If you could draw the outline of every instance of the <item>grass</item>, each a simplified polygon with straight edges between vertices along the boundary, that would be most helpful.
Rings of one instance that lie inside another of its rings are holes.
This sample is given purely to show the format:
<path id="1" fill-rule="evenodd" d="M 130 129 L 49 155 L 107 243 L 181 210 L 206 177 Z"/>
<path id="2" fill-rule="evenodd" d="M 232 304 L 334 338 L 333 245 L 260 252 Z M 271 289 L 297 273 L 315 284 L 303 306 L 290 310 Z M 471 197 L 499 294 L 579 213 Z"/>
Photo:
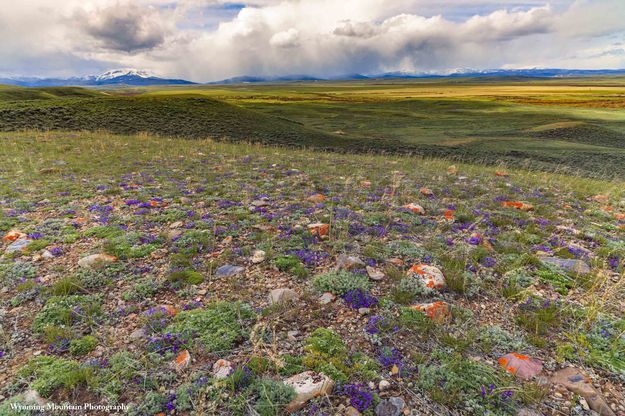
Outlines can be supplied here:
<path id="1" fill-rule="evenodd" d="M 0 88 L 0 129 L 7 131 L 36 128 L 43 130 L 104 130 L 118 134 L 142 133 L 198 139 L 210 138 L 356 152 L 405 153 L 483 163 L 580 174 L 595 177 L 625 177 L 625 116 L 621 110 L 625 88 L 621 78 L 562 80 L 500 80 L 460 79 L 455 80 L 369 81 L 217 86 L 161 87 L 114 89 L 104 93 L 78 89 L 42 89 Z"/>

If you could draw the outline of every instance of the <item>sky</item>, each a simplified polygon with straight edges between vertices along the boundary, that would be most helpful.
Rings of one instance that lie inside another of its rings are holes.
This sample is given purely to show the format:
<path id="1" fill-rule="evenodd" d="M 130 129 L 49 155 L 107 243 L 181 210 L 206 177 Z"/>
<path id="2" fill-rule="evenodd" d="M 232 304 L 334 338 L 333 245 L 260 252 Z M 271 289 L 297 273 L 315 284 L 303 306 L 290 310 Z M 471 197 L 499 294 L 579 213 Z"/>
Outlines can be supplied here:
<path id="1" fill-rule="evenodd" d="M 520 68 L 625 69 L 625 0 L 250 0 L 19 0 L 0 0 L 0 76 L 70 77 L 97 74 L 114 68 L 135 68 L 148 71 L 158 76 L 205 82 L 245 75 L 276 76 L 300 74 L 327 77 L 359 73 L 368 75 L 394 71 L 442 73 L 459 68 L 481 69 Z"/>

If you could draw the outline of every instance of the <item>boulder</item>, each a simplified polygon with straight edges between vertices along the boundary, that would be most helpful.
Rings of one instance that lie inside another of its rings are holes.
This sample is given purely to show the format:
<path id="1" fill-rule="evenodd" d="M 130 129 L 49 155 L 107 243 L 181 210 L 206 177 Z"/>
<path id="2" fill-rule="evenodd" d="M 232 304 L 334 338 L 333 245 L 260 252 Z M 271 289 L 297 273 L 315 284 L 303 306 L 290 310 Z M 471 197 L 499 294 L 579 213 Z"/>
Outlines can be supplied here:
<path id="1" fill-rule="evenodd" d="M 117 258 L 113 256 L 101 253 L 99 254 L 95 254 L 87 256 L 82 258 L 78 261 L 78 266 L 86 268 L 94 268 L 98 267 L 115 262 Z"/>
<path id="2" fill-rule="evenodd" d="M 233 368 L 231 362 L 221 359 L 216 361 L 213 365 L 212 370 L 213 376 L 218 379 L 226 378 L 233 372 Z"/>
<path id="3" fill-rule="evenodd" d="M 176 357 L 174 363 L 174 367 L 177 371 L 181 371 L 186 368 L 190 364 L 191 360 L 191 356 L 188 350 L 182 350 Z"/>
<path id="4" fill-rule="evenodd" d="M 311 371 L 307 371 L 293 376 L 285 380 L 284 384 L 291 386 L 295 390 L 296 396 L 287 406 L 287 412 L 293 412 L 299 410 L 304 407 L 305 403 L 314 398 L 327 395 L 331 392 L 334 386 L 334 382 L 324 374 Z"/>
<path id="5" fill-rule="evenodd" d="M 602 416 L 614 416 L 615 414 L 610 408 L 601 393 L 594 388 L 589 378 L 582 373 L 576 368 L 572 367 L 568 367 L 555 372 L 551 380 L 554 384 L 558 384 L 563 386 L 570 391 L 583 397 L 587 402 L 590 408 Z"/>
<path id="6" fill-rule="evenodd" d="M 9 254 L 17 252 L 21 252 L 25 250 L 32 242 L 33 240 L 26 238 L 21 238 L 13 242 L 6 248 L 5 253 Z"/>
<path id="7" fill-rule="evenodd" d="M 498 359 L 498 363 L 508 372 L 515 375 L 516 377 L 527 380 L 541 373 L 543 368 L 542 363 L 540 360 L 524 355 L 512 352 Z"/>
<path id="8" fill-rule="evenodd" d="M 449 322 L 452 316 L 451 313 L 451 306 L 447 303 L 443 301 L 436 301 L 438 302 L 418 304 L 410 307 L 413 309 L 422 312 L 435 323 L 442 323 Z"/>
<path id="9" fill-rule="evenodd" d="M 357 267 L 365 267 L 365 263 L 359 258 L 355 256 L 351 256 L 344 254 L 340 254 L 337 260 L 336 268 L 341 269 L 348 270 Z"/>
<path id="10" fill-rule="evenodd" d="M 426 214 L 424 209 L 421 205 L 414 203 L 405 204 L 402 208 L 406 209 L 416 214 L 422 215 Z"/>
<path id="11" fill-rule="evenodd" d="M 425 264 L 418 264 L 411 267 L 408 272 L 409 275 L 416 277 L 422 280 L 423 283 L 426 287 L 434 289 L 442 289 L 446 288 L 446 283 L 445 278 L 443 274 L 437 267 Z"/>
<path id="12" fill-rule="evenodd" d="M 243 272 L 245 269 L 244 267 L 231 265 L 229 263 L 218 268 L 215 272 L 215 276 L 219 278 L 226 277 L 232 277 L 237 275 Z"/>
<path id="13" fill-rule="evenodd" d="M 311 202 L 316 204 L 321 203 L 325 201 L 325 196 L 321 194 L 316 194 L 312 195 L 305 199 L 309 202 Z"/>
<path id="14" fill-rule="evenodd" d="M 258 264 L 263 262 L 266 258 L 266 252 L 262 250 L 255 250 L 252 255 L 251 260 L 252 264 Z"/>
<path id="15" fill-rule="evenodd" d="M 279 288 L 271 291 L 269 296 L 269 300 L 270 304 L 277 304 L 286 303 L 298 299 L 298 294 L 293 290 L 289 288 Z"/>
<path id="16" fill-rule="evenodd" d="M 382 401 L 376 406 L 375 411 L 376 416 L 398 416 L 403 413 L 403 411 L 406 406 L 405 402 L 402 398 L 398 397 L 392 397 Z"/>
<path id="17" fill-rule="evenodd" d="M 327 304 L 333 302 L 336 298 L 337 297 L 333 294 L 329 292 L 325 292 L 319 299 L 319 303 L 322 304 Z"/>
<path id="18" fill-rule="evenodd" d="M 321 238 L 326 237 L 329 233 L 329 224 L 321 223 L 312 223 L 314 224 L 309 224 L 307 227 L 309 231 L 312 235 L 317 236 Z"/>
<path id="19" fill-rule="evenodd" d="M 378 281 L 384 279 L 385 275 L 382 271 L 378 269 L 371 266 L 366 266 L 366 270 L 369 277 L 373 280 Z"/>

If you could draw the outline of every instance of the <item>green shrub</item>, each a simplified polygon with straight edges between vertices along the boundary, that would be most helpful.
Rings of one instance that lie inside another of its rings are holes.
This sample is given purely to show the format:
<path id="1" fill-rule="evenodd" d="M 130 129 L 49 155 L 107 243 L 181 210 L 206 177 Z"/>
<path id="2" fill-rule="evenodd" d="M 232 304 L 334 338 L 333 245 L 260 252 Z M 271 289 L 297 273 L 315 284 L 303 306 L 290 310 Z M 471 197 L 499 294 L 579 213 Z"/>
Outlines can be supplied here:
<path id="1" fill-rule="evenodd" d="M 293 255 L 287 255 L 285 256 L 279 256 L 274 259 L 274 263 L 278 270 L 291 273 L 300 278 L 308 277 L 308 271 L 298 257 Z"/>
<path id="2" fill-rule="evenodd" d="M 30 380 L 30 387 L 35 390 L 44 397 L 48 397 L 56 390 L 60 388 L 72 389 L 81 384 L 86 383 L 87 375 L 87 370 L 81 368 L 78 362 L 47 356 L 39 356 L 32 359 L 22 368 L 18 371 L 18 376 Z"/>
<path id="3" fill-rule="evenodd" d="M 238 341 L 248 336 L 248 325 L 255 315 L 249 305 L 239 302 L 215 302 L 202 309 L 197 309 L 181 312 L 174 317 L 173 323 L 166 328 L 167 332 L 182 334 L 193 340 L 196 346 L 204 348 L 207 352 L 225 352 L 231 350 Z"/>
<path id="4" fill-rule="evenodd" d="M 368 276 L 356 274 L 341 270 L 342 271 L 332 271 L 315 276 L 312 281 L 312 284 L 315 289 L 320 292 L 330 292 L 339 296 L 344 294 L 352 290 L 359 289 L 366 291 L 370 288 L 370 284 Z"/>
<path id="5" fill-rule="evenodd" d="M 62 278 L 53 284 L 49 289 L 49 293 L 54 296 L 68 296 L 80 292 L 82 288 L 79 281 L 75 277 L 71 276 L 67 276 Z"/>
<path id="6" fill-rule="evenodd" d="M 77 356 L 81 356 L 86 354 L 92 351 L 96 348 L 97 344 L 97 338 L 93 336 L 88 335 L 81 338 L 70 341 L 70 348 L 69 350 L 72 355 Z"/>
<path id="7" fill-rule="evenodd" d="M 425 286 L 422 280 L 404 276 L 396 286 L 392 290 L 391 297 L 395 303 L 402 304 L 409 304 L 419 297 L 426 296 L 431 296 L 437 292 L 433 289 L 429 288 Z"/>
<path id="8" fill-rule="evenodd" d="M 45 327 L 52 325 L 57 326 L 70 326 L 76 324 L 90 324 L 102 314 L 101 309 L 101 300 L 98 296 L 92 295 L 73 295 L 64 297 L 56 296 L 49 298 L 43 308 L 35 317 L 32 324 L 32 328 L 35 333 L 42 333 Z"/>
<path id="9" fill-rule="evenodd" d="M 150 254 L 160 246 L 160 242 L 157 240 L 150 243 L 142 243 L 141 240 L 142 235 L 139 233 L 128 233 L 123 235 L 107 239 L 104 245 L 104 251 L 108 254 L 117 257 L 122 260 L 134 258 L 141 258 Z"/>
<path id="10" fill-rule="evenodd" d="M 202 274 L 196 271 L 192 270 L 179 270 L 171 273 L 167 276 L 167 280 L 174 284 L 183 284 L 196 285 L 201 283 L 205 280 Z"/>
<path id="11" fill-rule="evenodd" d="M 257 398 L 254 408 L 260 416 L 277 416 L 284 413 L 286 406 L 295 396 L 295 392 L 293 388 L 281 382 L 268 379 L 261 379 L 254 383 L 253 390 L 257 397 Z"/>

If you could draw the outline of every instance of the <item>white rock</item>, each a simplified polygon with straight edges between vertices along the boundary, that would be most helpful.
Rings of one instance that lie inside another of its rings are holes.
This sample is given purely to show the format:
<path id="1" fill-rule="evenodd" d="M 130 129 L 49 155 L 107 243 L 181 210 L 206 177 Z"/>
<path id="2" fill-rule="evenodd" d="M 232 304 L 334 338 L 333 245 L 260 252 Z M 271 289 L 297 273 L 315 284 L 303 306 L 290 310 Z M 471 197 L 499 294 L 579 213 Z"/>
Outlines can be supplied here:
<path id="1" fill-rule="evenodd" d="M 231 362 L 221 359 L 214 363 L 212 368 L 213 372 L 213 376 L 218 379 L 222 379 L 227 377 L 231 374 L 233 370 Z"/>
<path id="2" fill-rule="evenodd" d="M 311 371 L 307 371 L 291 377 L 284 381 L 285 384 L 294 388 L 296 396 L 289 404 L 287 407 L 287 411 L 292 412 L 300 409 L 311 399 L 329 394 L 332 390 L 334 386 L 334 382 L 324 374 Z"/>
<path id="3" fill-rule="evenodd" d="M 81 258 L 78 262 L 79 267 L 97 267 L 105 264 L 114 263 L 117 259 L 116 257 L 101 253 L 99 254 L 95 254 Z"/>
<path id="4" fill-rule="evenodd" d="M 333 302 L 336 298 L 336 296 L 329 292 L 325 292 L 319 299 L 319 303 L 322 304 L 327 304 Z"/>
<path id="5" fill-rule="evenodd" d="M 271 291 L 269 296 L 269 300 L 270 304 L 277 304 L 289 302 L 298 298 L 297 294 L 294 290 L 287 288 L 279 288 Z"/>
<path id="6" fill-rule="evenodd" d="M 382 280 L 385 276 L 385 275 L 382 271 L 371 266 L 366 266 L 366 270 L 368 275 L 372 280 L 376 280 L 377 281 Z"/>
<path id="7" fill-rule="evenodd" d="M 391 385 L 389 381 L 385 380 L 381 380 L 379 383 L 378 387 L 380 391 L 384 391 L 390 388 Z"/>
<path id="8" fill-rule="evenodd" d="M 252 256 L 251 259 L 252 263 L 257 264 L 263 262 L 266 258 L 266 252 L 262 250 L 258 250 L 254 251 Z"/>

